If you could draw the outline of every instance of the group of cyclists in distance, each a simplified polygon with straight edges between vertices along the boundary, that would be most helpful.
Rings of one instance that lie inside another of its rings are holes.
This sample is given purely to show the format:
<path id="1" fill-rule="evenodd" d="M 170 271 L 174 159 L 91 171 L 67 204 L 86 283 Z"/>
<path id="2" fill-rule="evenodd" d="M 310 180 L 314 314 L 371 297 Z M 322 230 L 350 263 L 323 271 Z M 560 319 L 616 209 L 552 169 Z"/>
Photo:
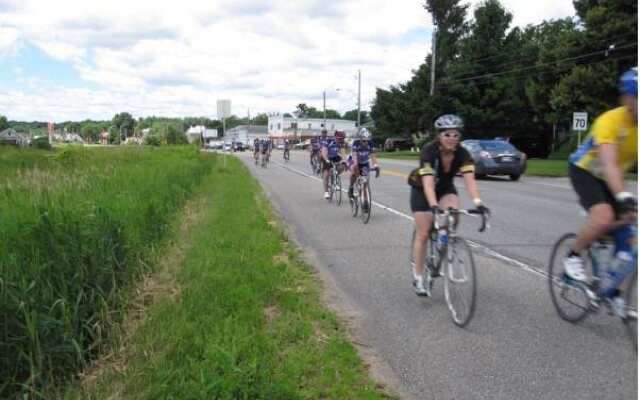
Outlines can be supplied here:
<path id="1" fill-rule="evenodd" d="M 622 106 L 606 112 L 599 116 L 592 125 L 589 135 L 569 160 L 569 177 L 578 196 L 580 205 L 588 212 L 588 218 L 581 228 L 575 241 L 564 261 L 564 269 L 566 276 L 577 281 L 588 281 L 583 259 L 590 244 L 617 226 L 625 226 L 637 220 L 637 198 L 625 188 L 624 173 L 637 164 L 637 68 L 632 68 L 621 76 L 619 81 Z M 409 176 L 410 191 L 409 202 L 414 221 L 415 235 L 413 240 L 411 265 L 413 273 L 412 283 L 416 294 L 420 296 L 430 295 L 424 286 L 423 271 L 427 241 L 434 224 L 434 217 L 442 210 L 460 207 L 459 196 L 452 180 L 459 173 L 477 211 L 486 215 L 491 213 L 481 198 L 475 176 L 473 158 L 460 144 L 464 125 L 462 118 L 452 114 L 446 114 L 437 118 L 434 124 L 436 138 L 421 149 L 419 165 Z M 329 199 L 328 181 L 332 168 L 337 168 L 338 173 L 349 172 L 348 196 L 352 199 L 354 183 L 359 174 L 368 175 L 372 168 L 379 176 L 380 172 L 374 143 L 368 129 L 360 128 L 348 151 L 344 132 L 336 130 L 331 138 L 324 128 L 310 140 L 309 160 L 312 165 L 316 157 L 321 163 L 324 198 Z M 630 240 L 628 230 L 622 229 L 616 235 L 614 254 L 624 254 L 629 248 Z M 260 140 L 254 141 L 254 152 L 260 151 L 268 157 L 273 149 L 273 143 L 270 139 Z M 623 300 L 614 292 L 611 296 L 611 301 L 619 313 L 624 307 Z M 286 139 L 284 153 L 287 159 L 290 148 L 290 143 Z M 365 203 L 363 209 L 369 208 L 371 204 Z"/>

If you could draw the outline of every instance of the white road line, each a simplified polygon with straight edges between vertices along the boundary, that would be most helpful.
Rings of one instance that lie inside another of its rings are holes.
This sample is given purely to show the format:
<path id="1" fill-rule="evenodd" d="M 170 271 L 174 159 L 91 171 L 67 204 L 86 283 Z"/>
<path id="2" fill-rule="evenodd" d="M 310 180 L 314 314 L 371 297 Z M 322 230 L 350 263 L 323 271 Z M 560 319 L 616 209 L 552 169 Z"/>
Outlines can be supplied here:
<path id="1" fill-rule="evenodd" d="M 486 246 L 468 239 L 465 239 L 472 247 L 478 249 L 488 256 L 498 259 L 512 265 L 520 268 L 525 271 L 533 273 L 540 276 L 546 277 L 547 273 L 544 271 L 530 265 L 511 258 L 493 250 Z M 373 201 L 372 204 L 384 210 L 409 221 L 413 222 L 413 217 L 403 212 L 383 204 Z M 281 163 L 275 163 L 285 169 L 303 176 L 309 178 L 321 181 L 320 178 L 310 175 Z M 342 188 L 343 193 L 347 191 Z M 474 216 L 470 217 L 479 218 Z"/>

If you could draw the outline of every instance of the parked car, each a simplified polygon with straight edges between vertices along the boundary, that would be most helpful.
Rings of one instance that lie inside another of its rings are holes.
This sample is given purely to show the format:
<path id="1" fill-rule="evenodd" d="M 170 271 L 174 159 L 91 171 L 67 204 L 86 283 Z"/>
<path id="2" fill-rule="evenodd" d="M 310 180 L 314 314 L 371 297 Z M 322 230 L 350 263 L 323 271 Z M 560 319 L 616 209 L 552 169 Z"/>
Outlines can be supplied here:
<path id="1" fill-rule="evenodd" d="M 232 147 L 233 151 L 237 152 L 240 151 L 245 151 L 245 147 L 243 143 L 241 142 L 233 142 Z"/>
<path id="2" fill-rule="evenodd" d="M 512 181 L 517 181 L 526 169 L 526 155 L 511 144 L 503 141 L 493 140 L 465 140 L 461 144 L 471 155 L 474 161 L 476 177 L 483 177 L 487 175 L 508 175 Z"/>
<path id="3" fill-rule="evenodd" d="M 231 151 L 231 142 L 224 142 L 223 147 L 222 146 L 223 151 Z"/>
<path id="4" fill-rule="evenodd" d="M 413 140 L 404 138 L 388 138 L 384 143 L 383 147 L 385 151 L 391 152 L 389 151 L 407 150 L 411 150 L 414 146 Z"/>
<path id="5" fill-rule="evenodd" d="M 221 150 L 223 146 L 223 143 L 220 141 L 210 141 L 209 144 L 209 148 L 215 150 Z"/>

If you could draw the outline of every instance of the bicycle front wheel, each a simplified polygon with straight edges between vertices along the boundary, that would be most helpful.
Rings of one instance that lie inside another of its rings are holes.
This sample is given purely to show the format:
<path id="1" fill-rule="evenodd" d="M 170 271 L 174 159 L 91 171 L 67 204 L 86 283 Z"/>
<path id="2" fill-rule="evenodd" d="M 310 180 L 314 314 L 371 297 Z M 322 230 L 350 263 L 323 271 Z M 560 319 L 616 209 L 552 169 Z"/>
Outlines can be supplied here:
<path id="1" fill-rule="evenodd" d="M 340 206 L 342 197 L 342 192 L 341 179 L 339 175 L 336 175 L 335 180 L 335 186 L 334 193 L 336 197 L 336 202 L 337 206 Z"/>
<path id="2" fill-rule="evenodd" d="M 623 321 L 636 351 L 637 353 L 638 347 L 637 316 L 638 307 L 637 288 L 637 271 L 632 274 L 629 284 L 625 291 L 624 296 L 626 304 L 626 316 Z"/>
<path id="3" fill-rule="evenodd" d="M 577 322 L 585 318 L 588 313 L 590 308 L 589 301 L 584 284 L 578 283 L 567 277 L 564 272 L 564 259 L 568 253 L 571 246 L 576 238 L 576 234 L 572 233 L 568 233 L 561 237 L 556 243 L 553 249 L 549 263 L 548 272 L 548 279 L 552 302 L 559 316 L 563 319 L 570 322 Z M 586 269 L 591 266 L 589 260 L 583 260 Z M 590 277 L 590 271 L 587 271 Z"/>
<path id="4" fill-rule="evenodd" d="M 363 186 L 361 192 L 362 196 L 361 200 L 361 204 L 362 210 L 361 214 L 364 224 L 368 223 L 371 215 L 372 203 L 370 186 L 367 181 Z"/>
<path id="5" fill-rule="evenodd" d="M 476 300 L 476 284 L 475 265 L 471 250 L 466 240 L 460 237 L 449 239 L 447 254 L 451 256 L 445 261 L 444 280 L 445 299 L 453 320 L 456 325 L 463 327 L 468 324 L 472 317 L 475 310 Z"/>
<path id="6" fill-rule="evenodd" d="M 360 187 L 357 183 L 354 188 L 354 193 L 353 197 L 350 198 L 350 202 L 352 215 L 354 218 L 357 217 L 359 207 L 360 195 Z"/>

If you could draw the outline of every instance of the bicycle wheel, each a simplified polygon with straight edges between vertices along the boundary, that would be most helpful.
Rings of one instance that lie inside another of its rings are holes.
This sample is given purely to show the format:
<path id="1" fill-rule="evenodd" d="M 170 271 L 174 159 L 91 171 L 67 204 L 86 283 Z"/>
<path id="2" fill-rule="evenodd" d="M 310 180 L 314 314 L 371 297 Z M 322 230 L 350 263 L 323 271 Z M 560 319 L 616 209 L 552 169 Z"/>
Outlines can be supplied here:
<path id="1" fill-rule="evenodd" d="M 335 187 L 334 191 L 336 198 L 336 202 L 337 206 L 341 206 L 342 192 L 341 179 L 339 175 L 336 174 L 334 183 Z"/>
<path id="2" fill-rule="evenodd" d="M 571 322 L 577 322 L 585 318 L 590 309 L 589 300 L 585 286 L 570 279 L 565 276 L 563 261 L 576 237 L 575 233 L 569 233 L 562 236 L 556 243 L 553 249 L 549 263 L 548 272 L 548 279 L 551 296 L 552 301 L 557 312 L 562 319 Z M 585 268 L 589 276 L 591 276 L 591 262 L 583 257 Z"/>
<path id="3" fill-rule="evenodd" d="M 638 307 L 637 288 L 637 271 L 633 273 L 630 279 L 629 285 L 625 291 L 624 296 L 626 304 L 626 317 L 623 321 L 636 351 L 637 353 L 638 347 L 637 316 Z"/>
<path id="4" fill-rule="evenodd" d="M 332 202 L 333 200 L 335 186 L 334 188 L 334 176 L 332 171 L 329 175 L 328 189 L 329 193 L 329 202 Z"/>
<path id="5" fill-rule="evenodd" d="M 365 182 L 362 187 L 362 192 L 361 205 L 366 204 L 366 207 L 362 206 L 362 210 L 361 214 L 364 224 L 368 223 L 371 215 L 372 203 L 370 186 L 368 182 Z"/>
<path id="6" fill-rule="evenodd" d="M 350 202 L 352 215 L 353 217 L 357 217 L 359 205 L 361 187 L 359 183 L 356 180 L 356 184 L 354 186 L 354 196 L 350 198 Z"/>
<path id="7" fill-rule="evenodd" d="M 463 327 L 470 321 L 475 310 L 476 298 L 476 284 L 475 265 L 472 254 L 471 249 L 466 240 L 460 237 L 449 238 L 447 254 L 451 254 L 451 258 L 444 261 L 444 281 L 445 299 L 453 320 L 456 325 Z"/>

